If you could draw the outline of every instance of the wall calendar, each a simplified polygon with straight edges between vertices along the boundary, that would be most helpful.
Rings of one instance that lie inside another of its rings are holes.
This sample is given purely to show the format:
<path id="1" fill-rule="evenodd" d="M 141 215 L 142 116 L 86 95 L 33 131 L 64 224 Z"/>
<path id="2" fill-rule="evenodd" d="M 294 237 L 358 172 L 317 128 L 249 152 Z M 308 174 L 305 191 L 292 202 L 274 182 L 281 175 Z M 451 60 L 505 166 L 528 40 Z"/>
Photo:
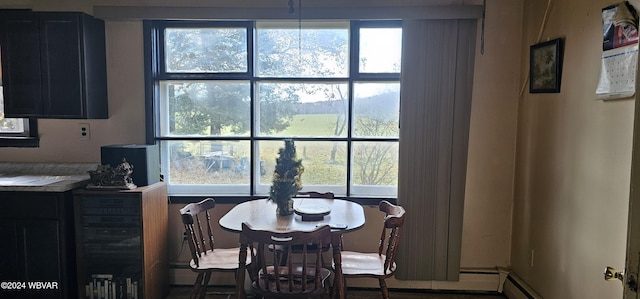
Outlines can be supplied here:
<path id="1" fill-rule="evenodd" d="M 638 51 L 638 17 L 636 11 L 632 5 L 625 1 L 621 3 L 612 5 L 607 7 L 602 10 L 603 29 L 603 50 L 600 77 L 596 91 L 597 99 L 615 99 L 631 97 L 635 94 L 635 86 Z"/>

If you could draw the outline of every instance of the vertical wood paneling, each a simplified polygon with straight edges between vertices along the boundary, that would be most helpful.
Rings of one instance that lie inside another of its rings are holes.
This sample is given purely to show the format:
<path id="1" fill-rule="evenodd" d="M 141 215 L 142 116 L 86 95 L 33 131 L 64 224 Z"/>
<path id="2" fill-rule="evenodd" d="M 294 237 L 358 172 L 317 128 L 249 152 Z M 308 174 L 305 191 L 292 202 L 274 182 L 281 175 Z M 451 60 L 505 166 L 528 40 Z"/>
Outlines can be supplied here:
<path id="1" fill-rule="evenodd" d="M 141 201 L 142 209 L 141 226 L 142 224 L 143 260 L 143 280 L 145 298 L 163 298 L 168 292 L 169 283 L 168 278 L 168 246 L 167 242 L 168 234 L 168 202 L 166 184 L 162 183 L 158 183 L 150 186 L 155 186 L 142 194 Z"/>

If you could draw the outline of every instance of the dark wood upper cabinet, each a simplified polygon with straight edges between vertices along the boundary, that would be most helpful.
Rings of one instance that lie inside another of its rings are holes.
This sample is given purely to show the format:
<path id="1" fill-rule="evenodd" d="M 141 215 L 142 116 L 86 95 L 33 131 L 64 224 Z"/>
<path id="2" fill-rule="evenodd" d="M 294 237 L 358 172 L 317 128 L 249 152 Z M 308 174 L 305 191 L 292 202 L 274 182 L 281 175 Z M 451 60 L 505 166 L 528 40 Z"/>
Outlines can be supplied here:
<path id="1" fill-rule="evenodd" d="M 21 10 L 1 10 L 0 15 L 0 50 L 2 57 L 2 76 L 6 117 L 26 117 L 76 119 L 101 119 L 108 118 L 105 36 L 104 22 L 86 14 L 78 12 L 36 12 Z"/>
<path id="2" fill-rule="evenodd" d="M 0 10 L 0 47 L 2 70 L 2 81 L 4 96 L 4 107 L 6 116 L 28 116 L 42 114 L 42 91 L 41 86 L 39 29 L 36 14 L 30 11 L 22 10 Z"/>

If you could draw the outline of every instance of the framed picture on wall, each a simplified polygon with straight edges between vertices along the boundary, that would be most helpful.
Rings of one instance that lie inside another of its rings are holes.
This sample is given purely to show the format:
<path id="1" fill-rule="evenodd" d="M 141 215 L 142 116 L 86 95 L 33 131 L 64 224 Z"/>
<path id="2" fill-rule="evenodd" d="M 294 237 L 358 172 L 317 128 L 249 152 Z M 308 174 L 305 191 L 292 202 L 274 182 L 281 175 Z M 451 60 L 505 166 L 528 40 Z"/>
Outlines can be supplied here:
<path id="1" fill-rule="evenodd" d="M 562 64 L 562 39 L 559 38 L 530 46 L 530 93 L 556 93 L 560 92 L 560 88 Z"/>

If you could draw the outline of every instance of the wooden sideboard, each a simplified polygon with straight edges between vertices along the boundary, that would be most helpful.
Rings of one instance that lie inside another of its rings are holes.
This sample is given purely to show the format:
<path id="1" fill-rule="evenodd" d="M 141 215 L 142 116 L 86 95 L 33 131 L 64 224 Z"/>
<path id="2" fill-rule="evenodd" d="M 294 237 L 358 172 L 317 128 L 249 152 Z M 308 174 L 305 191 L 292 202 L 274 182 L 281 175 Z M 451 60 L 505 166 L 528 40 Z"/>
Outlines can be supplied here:
<path id="1" fill-rule="evenodd" d="M 104 292 L 115 292 L 118 298 L 137 292 L 137 298 L 158 299 L 168 295 L 169 283 L 167 236 L 168 224 L 168 207 L 167 188 L 165 183 L 160 182 L 151 185 L 123 191 L 87 190 L 75 190 L 73 193 L 76 219 L 75 223 L 78 278 L 78 298 L 84 298 L 87 291 L 96 293 L 100 292 L 97 288 L 98 283 Z"/>

